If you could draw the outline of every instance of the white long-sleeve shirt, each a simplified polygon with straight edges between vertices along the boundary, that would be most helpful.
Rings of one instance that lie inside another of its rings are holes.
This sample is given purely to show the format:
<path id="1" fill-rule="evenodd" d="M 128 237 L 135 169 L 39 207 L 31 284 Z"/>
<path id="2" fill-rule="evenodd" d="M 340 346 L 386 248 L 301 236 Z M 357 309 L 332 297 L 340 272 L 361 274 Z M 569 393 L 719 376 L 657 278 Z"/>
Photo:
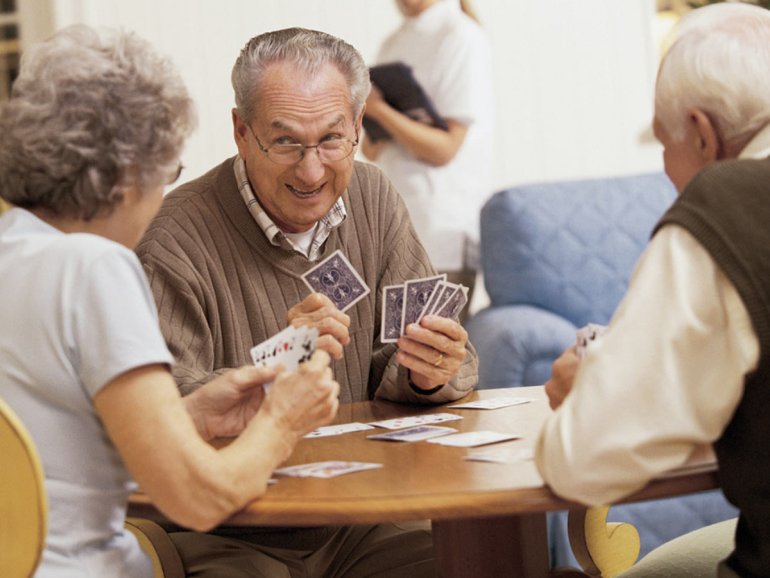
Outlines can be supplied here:
<path id="1" fill-rule="evenodd" d="M 545 423 L 537 442 L 536 463 L 541 475 L 558 495 L 590 505 L 609 504 L 639 489 L 659 474 L 683 464 L 698 445 L 713 443 L 727 426 L 742 396 L 745 375 L 757 368 L 760 347 L 747 311 L 736 290 L 711 257 L 687 230 L 670 224 L 657 232 L 638 262 L 626 294 L 602 337 L 591 344 L 576 374 L 572 391 Z M 765 158 L 770 156 L 770 126 L 764 127 L 740 153 L 740 158 Z"/>
<path id="2" fill-rule="evenodd" d="M 640 260 L 627 293 L 611 321 L 607 332 L 589 347 L 575 377 L 573 390 L 558 410 L 547 419 L 537 444 L 536 462 L 543 477 L 559 495 L 591 505 L 610 503 L 640 488 L 657 475 L 684 463 L 697 445 L 715 442 L 729 421 L 742 396 L 744 375 L 756 367 L 760 351 L 749 316 L 735 289 L 710 256 L 688 231 L 678 226 L 668 226 L 658 231 Z"/>

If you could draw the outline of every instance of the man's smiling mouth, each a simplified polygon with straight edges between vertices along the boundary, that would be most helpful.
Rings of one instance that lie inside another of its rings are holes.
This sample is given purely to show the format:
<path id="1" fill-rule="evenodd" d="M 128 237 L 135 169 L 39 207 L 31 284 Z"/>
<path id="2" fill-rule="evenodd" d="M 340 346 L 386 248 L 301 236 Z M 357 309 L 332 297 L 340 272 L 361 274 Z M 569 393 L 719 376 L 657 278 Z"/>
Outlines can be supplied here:
<path id="1" fill-rule="evenodd" d="M 317 188 L 309 190 L 305 190 L 299 189 L 291 185 L 287 184 L 286 187 L 292 194 L 301 198 L 308 198 L 316 195 L 320 193 L 323 189 L 323 185 Z"/>

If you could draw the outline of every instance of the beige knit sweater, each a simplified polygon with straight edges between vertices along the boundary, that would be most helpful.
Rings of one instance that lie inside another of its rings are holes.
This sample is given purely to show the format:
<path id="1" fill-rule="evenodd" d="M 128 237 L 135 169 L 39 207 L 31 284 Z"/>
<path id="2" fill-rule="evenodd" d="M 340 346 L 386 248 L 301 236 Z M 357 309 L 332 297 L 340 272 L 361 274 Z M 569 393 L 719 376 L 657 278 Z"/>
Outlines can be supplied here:
<path id="1" fill-rule="evenodd" d="M 187 393 L 224 370 L 250 363 L 249 349 L 287 326 L 287 311 L 310 293 L 300 276 L 313 265 L 303 254 L 273 246 L 248 212 L 237 188 L 231 158 L 201 177 L 183 185 L 169 194 L 137 250 L 150 282 L 159 311 L 161 329 L 176 360 L 174 375 L 183 393 Z M 403 202 L 383 173 L 372 165 L 356 162 L 351 181 L 343 197 L 348 214 L 346 221 L 331 233 L 323 247 L 321 259 L 340 248 L 371 289 L 371 293 L 346 312 L 351 316 L 350 343 L 345 349 L 343 360 L 333 362 L 334 375 L 341 385 L 341 402 L 369 400 L 376 396 L 391 400 L 434 404 L 459 398 L 477 385 L 477 355 L 469 343 L 463 367 L 447 386 L 431 396 L 419 396 L 408 387 L 406 371 L 395 363 L 395 345 L 379 343 L 382 287 L 436 273 L 416 235 Z"/>

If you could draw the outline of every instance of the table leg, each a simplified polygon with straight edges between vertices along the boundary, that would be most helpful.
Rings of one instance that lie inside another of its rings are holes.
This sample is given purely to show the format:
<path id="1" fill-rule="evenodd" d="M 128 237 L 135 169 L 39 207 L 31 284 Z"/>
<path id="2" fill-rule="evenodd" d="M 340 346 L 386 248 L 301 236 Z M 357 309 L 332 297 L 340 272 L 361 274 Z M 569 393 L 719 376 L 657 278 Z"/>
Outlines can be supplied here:
<path id="1" fill-rule="evenodd" d="M 549 574 L 549 560 L 545 513 L 518 516 L 436 521 L 432 522 L 434 546 L 442 578 L 499 578 L 503 577 L 544 578 Z"/>

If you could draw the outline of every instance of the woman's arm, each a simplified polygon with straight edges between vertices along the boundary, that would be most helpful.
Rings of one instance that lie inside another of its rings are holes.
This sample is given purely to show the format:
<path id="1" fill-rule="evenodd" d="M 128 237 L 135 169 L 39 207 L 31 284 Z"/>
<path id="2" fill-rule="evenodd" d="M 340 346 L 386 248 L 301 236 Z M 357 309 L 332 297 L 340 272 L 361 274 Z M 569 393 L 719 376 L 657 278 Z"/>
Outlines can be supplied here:
<path id="1" fill-rule="evenodd" d="M 255 412 L 252 403 L 246 403 L 247 411 L 242 417 L 245 427 L 239 437 L 226 447 L 215 449 L 202 438 L 168 370 L 162 365 L 149 365 L 126 372 L 101 389 L 94 398 L 94 404 L 110 437 L 134 478 L 163 514 L 178 524 L 200 531 L 208 530 L 264 492 L 273 470 L 286 459 L 304 434 L 332 420 L 338 407 L 338 384 L 332 379 L 328 354 L 318 351 L 311 361 L 302 365 L 297 372 L 280 374 Z M 240 390 L 261 386 L 269 373 L 253 368 L 241 368 L 231 378 Z M 202 424 L 199 412 L 196 421 Z M 222 414 L 219 407 L 215 413 Z"/>
<path id="2" fill-rule="evenodd" d="M 467 126 L 451 118 L 446 119 L 449 128 L 448 131 L 430 126 L 414 120 L 393 108 L 383 99 L 381 93 L 374 86 L 366 102 L 366 114 L 379 123 L 392 137 L 418 159 L 433 166 L 440 166 L 445 165 L 451 161 L 457 153 L 464 140 L 468 130 Z M 370 159 L 375 159 L 369 154 L 380 153 L 375 149 L 369 149 L 365 142 L 363 153 Z"/>

